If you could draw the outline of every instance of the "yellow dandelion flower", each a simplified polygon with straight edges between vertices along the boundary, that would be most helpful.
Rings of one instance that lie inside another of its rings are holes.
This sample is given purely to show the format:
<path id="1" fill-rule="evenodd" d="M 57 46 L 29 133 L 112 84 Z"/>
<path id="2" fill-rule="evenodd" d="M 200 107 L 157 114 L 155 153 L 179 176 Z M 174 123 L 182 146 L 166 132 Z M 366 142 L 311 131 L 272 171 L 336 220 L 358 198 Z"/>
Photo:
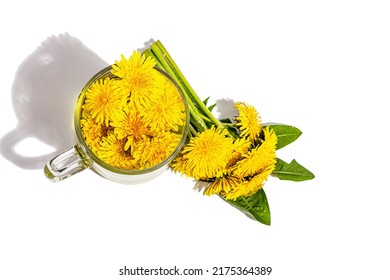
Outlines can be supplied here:
<path id="1" fill-rule="evenodd" d="M 175 133 L 171 133 L 162 133 L 156 136 L 151 138 L 145 137 L 141 140 L 137 142 L 136 148 L 133 154 L 136 163 L 139 169 L 143 169 L 152 167 L 162 162 L 166 159 L 173 153 L 181 139 L 181 136 Z"/>
<path id="2" fill-rule="evenodd" d="M 103 138 L 101 142 L 101 146 L 98 152 L 97 151 L 97 156 L 102 160 L 108 164 L 120 168 L 129 170 L 134 169 L 133 159 L 130 153 L 126 152 L 124 148 L 125 142 L 124 138 L 121 140 L 116 137 L 114 133 L 110 132 L 107 136 Z"/>
<path id="3" fill-rule="evenodd" d="M 100 143 L 103 137 L 107 135 L 109 128 L 103 125 L 104 124 L 99 124 L 92 118 L 90 114 L 84 112 L 81 120 L 80 121 L 81 128 L 85 141 L 94 153 L 96 153 L 100 148 Z"/>
<path id="4" fill-rule="evenodd" d="M 276 149 L 277 137 L 275 133 L 268 127 L 263 130 L 265 139 L 261 144 L 246 154 L 242 160 L 238 161 L 234 168 L 233 173 L 236 177 L 243 178 L 248 176 L 252 176 L 262 172 L 271 166 L 273 170 L 276 163 Z"/>
<path id="5" fill-rule="evenodd" d="M 233 143 L 233 151 L 230 159 L 228 165 L 229 168 L 235 165 L 239 160 L 243 159 L 244 155 L 248 152 L 250 147 L 253 144 L 246 138 L 237 138 Z"/>
<path id="6" fill-rule="evenodd" d="M 158 72 L 153 68 L 156 64 L 155 59 L 141 55 L 141 52 L 134 51 L 132 55 L 127 59 L 122 55 L 120 61 L 115 61 L 115 63 L 112 67 L 112 74 L 122 79 L 114 80 L 115 87 L 124 95 L 130 95 L 130 101 L 136 104 L 140 101 L 148 97 L 150 92 L 154 91 L 156 87 L 156 81 L 158 78 Z"/>
<path id="7" fill-rule="evenodd" d="M 233 150 L 233 142 L 231 138 L 227 137 L 227 131 L 220 128 L 217 128 L 213 127 L 201 133 L 196 137 L 191 138 L 188 144 L 183 149 L 181 154 L 183 162 L 174 166 L 176 171 L 182 172 L 184 174 L 197 180 L 204 180 L 217 177 L 221 177 L 225 171 Z"/>
<path id="8" fill-rule="evenodd" d="M 111 126 L 114 127 L 114 132 L 118 139 L 126 139 L 126 143 L 124 148 L 126 151 L 130 148 L 132 151 L 134 148 L 134 144 L 138 141 L 142 139 L 146 136 L 151 136 L 152 134 L 149 128 L 142 119 L 137 111 L 133 108 L 127 108 L 125 114 L 116 120 L 111 122 Z"/>
<path id="9" fill-rule="evenodd" d="M 104 124 L 108 126 L 110 121 L 114 120 L 119 117 L 124 113 L 122 109 L 125 101 L 121 94 L 114 90 L 112 81 L 109 77 L 105 79 L 101 79 L 92 84 L 90 88 L 86 91 L 86 95 L 85 102 L 83 108 L 89 112 L 96 122 L 100 124 Z"/>
<path id="10" fill-rule="evenodd" d="M 178 155 L 174 158 L 170 164 L 170 166 L 174 171 L 182 173 L 188 176 L 184 171 L 185 170 L 186 158 L 185 160 L 184 155 L 182 151 L 183 150 L 181 150 Z"/>
<path id="11" fill-rule="evenodd" d="M 243 154 L 247 153 L 252 143 L 247 139 L 245 138 L 237 138 L 234 142 L 234 148 L 235 152 L 242 154 Z"/>
<path id="12" fill-rule="evenodd" d="M 145 100 L 141 102 L 140 115 L 143 119 L 146 125 L 148 125 L 152 130 L 157 131 L 172 131 L 177 132 L 184 123 L 185 115 L 185 109 L 183 101 L 179 92 L 175 86 L 169 81 L 165 78 L 166 81 L 163 84 L 162 91 L 154 94 L 150 96 L 150 100 L 145 101 Z"/>
<path id="13" fill-rule="evenodd" d="M 277 137 L 273 130 L 268 127 L 263 130 L 264 134 L 264 139 L 260 145 L 243 155 L 243 159 L 238 161 L 235 166 L 231 169 L 232 175 L 237 177 L 236 184 L 230 186 L 232 186 L 230 190 L 225 192 L 225 199 L 234 200 L 241 196 L 249 196 L 257 192 L 261 188 L 262 188 L 269 175 L 271 174 L 275 167 L 276 161 L 276 151 Z"/>
<path id="14" fill-rule="evenodd" d="M 262 129 L 261 119 L 258 113 L 253 106 L 238 102 L 235 107 L 237 108 L 238 112 L 238 116 L 236 119 L 237 122 L 236 125 L 240 130 L 240 137 L 248 137 L 250 141 L 254 141 L 255 139 L 259 137 Z"/>
<path id="15" fill-rule="evenodd" d="M 245 180 L 233 187 L 230 192 L 226 193 L 226 194 L 225 198 L 229 200 L 236 200 L 238 197 L 243 196 L 249 196 L 254 194 L 261 188 L 262 188 L 269 175 L 271 174 L 273 170 L 273 166 L 269 166 L 269 167 L 262 171 L 262 172 L 247 180 Z"/>
<path id="16" fill-rule="evenodd" d="M 227 193 L 231 192 L 231 190 L 236 188 L 241 182 L 239 179 L 233 176 L 223 176 L 225 177 L 218 178 L 213 182 L 209 184 L 207 188 L 204 192 L 205 195 L 209 195 L 210 196 L 214 194 L 226 195 Z"/>

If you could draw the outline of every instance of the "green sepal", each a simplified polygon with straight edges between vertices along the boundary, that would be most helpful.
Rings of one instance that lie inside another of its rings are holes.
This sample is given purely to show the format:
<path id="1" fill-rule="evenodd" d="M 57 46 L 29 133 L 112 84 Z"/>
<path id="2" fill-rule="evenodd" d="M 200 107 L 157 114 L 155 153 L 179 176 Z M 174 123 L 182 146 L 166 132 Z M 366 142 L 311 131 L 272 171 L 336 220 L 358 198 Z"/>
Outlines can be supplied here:
<path id="1" fill-rule="evenodd" d="M 276 125 L 271 125 L 267 126 L 269 127 L 274 131 L 276 135 L 278 140 L 277 142 L 276 149 L 280 149 L 295 141 L 302 133 L 299 129 L 293 126 L 287 125 L 278 124 Z"/>
<path id="2" fill-rule="evenodd" d="M 242 212 L 248 217 L 261 223 L 267 225 L 271 225 L 271 219 L 270 210 L 268 202 L 265 191 L 262 188 L 254 194 L 250 196 L 245 197 L 245 196 L 238 197 L 235 201 L 233 200 L 228 200 L 223 198 L 226 202 L 233 206 Z"/>
<path id="3" fill-rule="evenodd" d="M 316 177 L 315 176 L 315 175 L 307 169 L 298 163 L 295 159 L 293 160 L 289 163 L 287 163 L 282 160 L 277 158 L 277 160 L 274 171 L 271 173 L 280 179 L 282 180 L 301 181 L 310 180 Z"/>

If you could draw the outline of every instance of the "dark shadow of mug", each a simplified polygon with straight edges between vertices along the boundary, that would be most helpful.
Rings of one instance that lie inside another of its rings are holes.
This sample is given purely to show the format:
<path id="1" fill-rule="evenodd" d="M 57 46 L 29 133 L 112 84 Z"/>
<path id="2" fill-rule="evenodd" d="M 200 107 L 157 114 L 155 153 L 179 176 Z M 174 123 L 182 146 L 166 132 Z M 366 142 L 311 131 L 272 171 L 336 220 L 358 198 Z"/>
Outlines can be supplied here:
<path id="1" fill-rule="evenodd" d="M 19 123 L 16 128 L 4 135 L 0 141 L 0 152 L 2 156 L 21 168 L 30 169 L 41 169 L 48 161 L 59 153 L 74 145 L 76 141 L 73 125 L 74 108 L 79 94 L 85 84 L 94 74 L 108 65 L 78 39 L 68 34 L 48 37 L 37 49 L 24 60 L 17 70 L 12 88 L 12 100 L 15 113 Z M 54 148 L 53 152 L 32 157 L 18 153 L 15 148 L 18 144 L 28 138 L 34 138 Z"/>

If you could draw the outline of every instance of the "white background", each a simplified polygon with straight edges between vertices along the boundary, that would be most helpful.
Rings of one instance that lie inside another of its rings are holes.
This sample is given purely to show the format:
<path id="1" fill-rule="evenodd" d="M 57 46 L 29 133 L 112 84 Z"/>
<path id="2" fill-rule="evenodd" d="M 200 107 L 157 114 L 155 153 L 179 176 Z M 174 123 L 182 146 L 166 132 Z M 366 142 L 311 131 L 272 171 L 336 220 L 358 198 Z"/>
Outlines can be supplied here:
<path id="1" fill-rule="evenodd" d="M 6 1 L 0 10 L 1 60 L 0 126 L 1 148 L 0 164 L 2 180 L 0 190 L 0 279 L 149 279 L 140 277 L 119 276 L 119 269 L 125 266 L 151 268 L 160 267 L 201 268 L 210 270 L 208 276 L 198 277 L 177 276 L 176 279 L 223 279 L 210 274 L 213 266 L 272 266 L 273 273 L 265 279 L 389 279 L 390 246 L 389 241 L 389 110 L 385 97 L 390 91 L 390 11 L 387 1 L 99 1 L 15 1 Z M 88 170 L 59 183 L 51 183 L 43 175 L 42 166 L 51 156 L 73 145 L 72 110 L 79 90 L 94 73 L 123 55 L 127 56 L 151 39 L 161 40 L 199 95 L 215 101 L 225 98 L 247 102 L 255 106 L 265 122 L 281 122 L 299 127 L 304 132 L 298 141 L 278 152 L 278 157 L 288 161 L 295 159 L 315 173 L 316 180 L 298 183 L 270 179 L 265 186 L 272 212 L 272 225 L 268 227 L 251 220 L 216 197 L 206 197 L 192 189 L 195 182 L 168 172 L 146 184 L 131 186 L 118 185 L 102 178 Z M 240 276 L 227 279 L 259 279 L 263 277 Z"/>

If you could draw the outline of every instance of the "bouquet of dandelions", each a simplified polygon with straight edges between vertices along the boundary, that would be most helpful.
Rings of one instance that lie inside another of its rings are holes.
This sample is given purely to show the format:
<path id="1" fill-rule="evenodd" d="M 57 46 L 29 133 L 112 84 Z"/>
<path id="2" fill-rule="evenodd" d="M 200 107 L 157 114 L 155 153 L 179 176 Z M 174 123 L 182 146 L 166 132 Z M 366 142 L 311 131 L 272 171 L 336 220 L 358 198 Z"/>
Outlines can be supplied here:
<path id="1" fill-rule="evenodd" d="M 123 56 L 113 66 L 114 78 L 96 82 L 87 94 L 81 126 L 87 143 L 100 158 L 110 164 L 125 169 L 142 169 L 150 167 L 163 160 L 174 150 L 180 140 L 179 127 L 183 126 L 184 106 L 177 91 L 153 70 L 156 66 L 169 74 L 181 88 L 187 100 L 190 113 L 189 133 L 185 144 L 169 166 L 175 171 L 193 178 L 204 186 L 204 195 L 217 195 L 250 217 L 266 225 L 270 225 L 270 209 L 263 186 L 270 175 L 286 180 L 300 181 L 313 179 L 315 175 L 294 160 L 289 164 L 276 157 L 276 150 L 293 142 L 301 135 L 301 131 L 295 127 L 286 125 L 263 125 L 259 115 L 254 107 L 244 102 L 234 103 L 238 114 L 232 119 L 217 120 L 211 112 L 215 105 L 207 106 L 208 98 L 202 101 L 194 91 L 160 41 L 156 41 L 144 53 L 136 52 L 128 59 Z"/>

